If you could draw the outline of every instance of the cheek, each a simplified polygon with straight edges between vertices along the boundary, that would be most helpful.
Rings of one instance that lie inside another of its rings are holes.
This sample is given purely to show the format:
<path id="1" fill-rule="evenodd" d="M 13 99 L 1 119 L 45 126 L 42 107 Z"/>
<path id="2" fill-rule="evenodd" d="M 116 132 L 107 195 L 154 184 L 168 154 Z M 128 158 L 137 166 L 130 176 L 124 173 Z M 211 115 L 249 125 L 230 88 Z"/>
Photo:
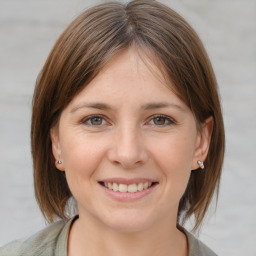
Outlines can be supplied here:
<path id="1" fill-rule="evenodd" d="M 153 143 L 154 147 L 151 147 L 154 151 L 153 155 L 155 155 L 155 157 L 158 161 L 163 166 L 165 170 L 168 169 L 177 170 L 177 172 L 191 170 L 191 166 L 195 150 L 195 141 L 194 136 L 185 135 L 181 134 L 180 136 L 171 136 L 168 138 L 166 138 L 159 143 L 155 141 Z"/>
<path id="2" fill-rule="evenodd" d="M 83 202 L 85 201 L 89 204 L 94 202 L 91 201 L 93 197 L 92 184 L 95 181 L 95 171 L 102 160 L 104 156 L 103 147 L 99 147 L 98 143 L 90 143 L 93 142 L 89 139 L 85 140 L 80 137 L 80 139 L 70 139 L 66 138 L 65 142 L 63 144 L 63 160 L 65 168 L 67 182 L 71 192 L 74 197 L 78 202 Z"/>
<path id="3" fill-rule="evenodd" d="M 70 182 L 81 183 L 82 180 L 87 182 L 94 173 L 100 163 L 104 157 L 104 145 L 99 146 L 95 141 L 89 138 L 85 138 L 85 136 L 74 136 L 70 137 L 66 136 L 63 141 L 62 146 L 62 150 L 63 160 L 67 177 Z"/>
<path id="4" fill-rule="evenodd" d="M 172 196 L 179 200 L 183 194 L 187 186 L 188 181 L 190 176 L 193 159 L 194 151 L 194 140 L 191 140 L 191 137 L 187 136 L 177 136 L 167 139 L 157 146 L 154 143 L 154 151 L 153 155 L 162 173 L 166 183 L 169 194 L 171 190 Z"/>

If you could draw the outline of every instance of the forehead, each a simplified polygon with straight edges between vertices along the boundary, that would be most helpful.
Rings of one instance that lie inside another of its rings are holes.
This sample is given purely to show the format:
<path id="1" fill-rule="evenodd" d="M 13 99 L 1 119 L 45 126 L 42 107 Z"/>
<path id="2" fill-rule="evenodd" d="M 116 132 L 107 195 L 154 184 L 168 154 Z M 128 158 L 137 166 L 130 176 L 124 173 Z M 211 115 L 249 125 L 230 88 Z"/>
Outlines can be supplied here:
<path id="1" fill-rule="evenodd" d="M 119 101 L 120 97 L 128 102 L 130 96 L 131 97 L 137 99 L 141 102 L 149 100 L 161 100 L 160 99 L 167 101 L 179 101 L 178 97 L 174 94 L 174 86 L 171 81 L 166 79 L 165 73 L 163 72 L 163 68 L 159 69 L 158 61 L 153 62 L 153 56 L 149 56 L 146 54 L 133 48 L 129 48 L 113 57 L 98 74 L 75 98 L 73 102 L 83 99 L 88 101 L 92 97 L 96 100 L 112 100 L 114 103 Z"/>

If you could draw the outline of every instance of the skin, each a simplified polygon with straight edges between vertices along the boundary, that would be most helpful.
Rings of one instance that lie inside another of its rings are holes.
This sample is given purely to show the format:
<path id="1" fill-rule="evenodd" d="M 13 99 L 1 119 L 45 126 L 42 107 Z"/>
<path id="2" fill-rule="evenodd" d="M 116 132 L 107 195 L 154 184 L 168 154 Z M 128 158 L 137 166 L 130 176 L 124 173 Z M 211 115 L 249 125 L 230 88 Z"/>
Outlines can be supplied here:
<path id="1" fill-rule="evenodd" d="M 71 191 L 78 203 L 79 218 L 73 225 L 69 234 L 68 249 L 68 255 L 103 255 L 132 255 L 167 255 L 184 256 L 188 253 L 186 236 L 176 228 L 176 223 L 179 201 L 185 190 L 192 170 L 198 168 L 197 160 L 205 160 L 208 150 L 212 127 L 212 118 L 208 119 L 202 126 L 200 133 L 197 129 L 196 121 L 190 109 L 168 88 L 174 86 L 169 82 L 163 85 L 164 78 L 155 66 L 154 75 L 141 59 L 135 49 L 131 48 L 113 58 L 91 83 L 80 92 L 62 112 L 58 125 L 51 130 L 53 153 L 57 161 L 61 160 L 62 164 L 55 166 L 61 171 L 65 170 L 68 183 Z M 150 193 L 138 200 L 126 201 L 119 201 L 109 196 L 99 181 L 118 177 L 128 179 L 140 178 L 154 180 L 157 184 Z"/>

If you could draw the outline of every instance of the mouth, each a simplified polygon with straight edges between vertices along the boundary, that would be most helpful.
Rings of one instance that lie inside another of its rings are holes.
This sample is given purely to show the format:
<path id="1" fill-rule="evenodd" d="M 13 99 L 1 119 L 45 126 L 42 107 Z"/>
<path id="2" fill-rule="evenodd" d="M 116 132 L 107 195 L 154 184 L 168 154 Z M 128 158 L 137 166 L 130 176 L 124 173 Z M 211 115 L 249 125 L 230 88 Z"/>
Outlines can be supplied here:
<path id="1" fill-rule="evenodd" d="M 107 189 L 115 192 L 126 193 L 134 193 L 141 192 L 157 185 L 159 183 L 157 182 L 153 182 L 149 181 L 134 183 L 128 184 L 115 182 L 107 181 L 100 181 L 99 184 Z"/>

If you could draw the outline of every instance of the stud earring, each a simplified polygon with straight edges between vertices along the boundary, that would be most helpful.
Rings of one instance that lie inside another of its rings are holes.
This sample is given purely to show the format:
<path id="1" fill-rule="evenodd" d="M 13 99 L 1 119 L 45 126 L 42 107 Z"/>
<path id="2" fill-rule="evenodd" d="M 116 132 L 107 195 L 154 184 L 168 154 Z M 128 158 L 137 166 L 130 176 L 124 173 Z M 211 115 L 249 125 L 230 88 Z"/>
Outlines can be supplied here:
<path id="1" fill-rule="evenodd" d="M 62 164 L 62 162 L 63 161 L 59 160 L 57 161 L 56 162 L 57 166 L 58 165 Z"/>
<path id="2" fill-rule="evenodd" d="M 203 169 L 204 169 L 204 163 L 202 161 L 198 160 L 197 162 L 200 168 Z"/>

